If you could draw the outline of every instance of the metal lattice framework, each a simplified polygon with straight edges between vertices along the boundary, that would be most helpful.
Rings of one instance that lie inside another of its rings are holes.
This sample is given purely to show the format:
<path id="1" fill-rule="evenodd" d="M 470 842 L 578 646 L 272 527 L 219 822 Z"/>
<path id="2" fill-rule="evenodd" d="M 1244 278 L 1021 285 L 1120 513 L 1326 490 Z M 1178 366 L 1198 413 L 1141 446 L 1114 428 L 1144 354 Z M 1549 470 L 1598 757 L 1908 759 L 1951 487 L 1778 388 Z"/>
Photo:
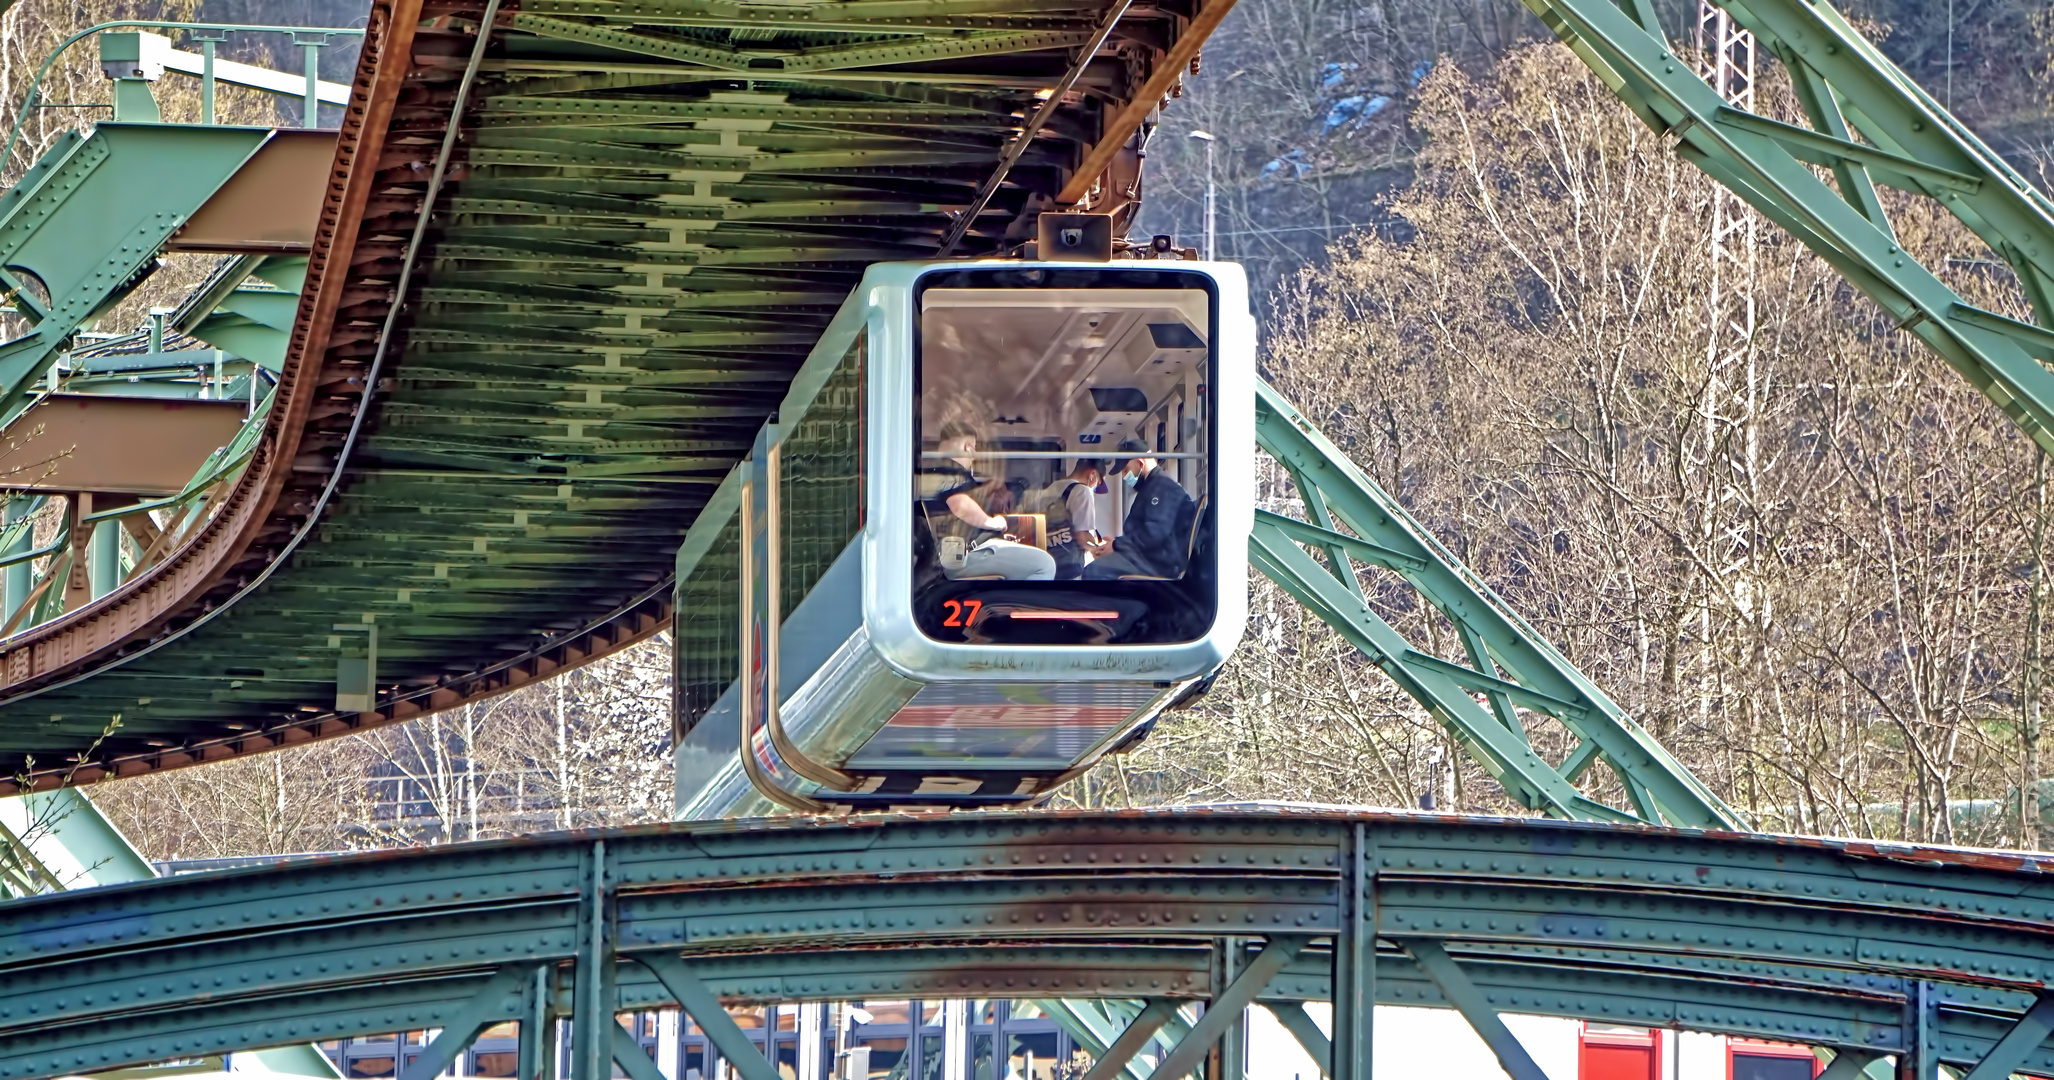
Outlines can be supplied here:
<path id="1" fill-rule="evenodd" d="M 651 1062 L 616 1029 L 613 1012 L 680 1003 L 751 1080 L 774 1075 L 717 1003 L 973 995 L 1127 1003 L 1097 1016 L 1136 1018 L 1093 1072 L 1108 1077 L 1169 1015 L 1149 1002 L 1201 1000 L 1212 1007 L 1162 1055 L 1154 1076 L 1182 1076 L 1249 1002 L 1291 1012 L 1304 1000 L 1337 1001 L 1336 1045 L 1295 1024 L 1336 1080 L 1366 1078 L 1371 1001 L 1461 1008 L 1513 1066 L 1523 1054 L 1495 1016 L 1499 1009 L 1805 1042 L 1836 1049 L 1835 1080 L 1885 1052 L 1925 1079 L 1944 1061 L 1982 1080 L 2016 1071 L 2054 1076 L 2043 983 L 2054 966 L 2054 886 L 2028 857 L 1591 824 L 1390 814 L 1246 810 L 1104 814 L 1014 814 L 640 829 L 308 861 L 32 898 L 11 904 L 0 938 L 0 1077 L 24 1080 L 232 1050 L 423 1027 L 445 1030 L 407 1075 L 433 1075 L 489 1023 L 522 1021 L 521 1078 L 538 1076 L 555 1016 L 571 1018 L 576 1080 L 600 1080 L 616 1058 L 639 1080 L 653 1080 Z"/>
<path id="2" fill-rule="evenodd" d="M 646 638 L 668 624 L 670 562 L 684 531 L 776 401 L 825 320 L 871 261 L 930 256 L 954 233 L 959 254 L 983 254 L 1031 236 L 1033 214 L 1058 202 L 1130 217 L 1136 203 L 1143 122 L 1176 87 L 1232 0 L 859 0 L 832 11 L 683 0 L 531 0 L 489 17 L 495 29 L 478 49 L 485 4 L 452 0 L 382 0 L 374 3 L 275 404 L 250 464 L 194 538 L 118 590 L 8 640 L 0 656 L 0 791 L 127 775 L 340 735 L 496 694 Z M 343 670 L 369 656 L 375 669 L 373 701 L 339 694 Z M 464 110 L 454 106 L 467 74 L 475 87 Z"/>
<path id="3" fill-rule="evenodd" d="M 1759 213 L 1804 243 L 1970 380 L 2042 447 L 2054 447 L 2054 376 L 2039 362 L 2054 349 L 2054 206 L 1850 26 L 1830 5 L 1802 0 L 1750 0 L 1719 5 L 1730 18 L 1729 39 L 1747 32 L 1762 55 L 1774 56 L 1787 71 L 1811 126 L 1790 125 L 1729 102 L 1669 45 L 1647 0 L 1627 0 L 1624 10 L 1607 0 L 1526 0 L 1528 6 L 1651 127 L 1674 138 L 1677 150 Z M 1933 199 L 1960 219 L 2015 271 L 2035 321 L 2024 321 L 1972 306 L 1898 246 L 1874 186 L 1879 183 Z M 1831 183 L 1812 171 L 1812 164 L 1830 169 Z"/>

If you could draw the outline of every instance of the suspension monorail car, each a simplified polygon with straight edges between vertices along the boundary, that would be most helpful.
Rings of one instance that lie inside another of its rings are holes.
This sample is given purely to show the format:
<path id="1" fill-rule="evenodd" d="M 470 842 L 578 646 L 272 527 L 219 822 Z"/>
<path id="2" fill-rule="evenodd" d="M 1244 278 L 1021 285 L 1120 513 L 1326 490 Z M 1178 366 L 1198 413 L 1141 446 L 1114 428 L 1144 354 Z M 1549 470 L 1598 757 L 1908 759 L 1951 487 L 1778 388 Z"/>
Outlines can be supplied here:
<path id="1" fill-rule="evenodd" d="M 1246 541 L 1252 522 L 1254 331 L 1241 268 L 1230 264 L 1140 260 L 1085 264 L 991 261 L 875 265 L 841 307 L 748 456 L 723 482 L 679 549 L 676 601 L 679 817 L 693 819 L 836 807 L 975 806 L 1034 801 L 1101 758 L 1138 742 L 1161 712 L 1198 694 L 1239 642 L 1246 610 Z"/>

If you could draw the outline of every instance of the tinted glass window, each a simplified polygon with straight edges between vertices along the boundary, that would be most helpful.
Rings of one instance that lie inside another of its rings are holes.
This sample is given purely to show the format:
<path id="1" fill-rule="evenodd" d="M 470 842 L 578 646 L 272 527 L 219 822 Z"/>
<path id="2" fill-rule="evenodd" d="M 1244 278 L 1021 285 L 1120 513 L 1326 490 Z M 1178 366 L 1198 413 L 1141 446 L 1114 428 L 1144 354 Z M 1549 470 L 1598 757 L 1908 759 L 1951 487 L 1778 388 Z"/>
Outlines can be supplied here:
<path id="1" fill-rule="evenodd" d="M 1802 1057 L 1776 1056 L 1735 1052 L 1732 1056 L 1732 1080 L 1811 1080 L 1815 1072 L 1815 1059 Z"/>
<path id="2" fill-rule="evenodd" d="M 1011 269 L 931 273 L 916 290 L 914 608 L 918 624 L 932 639 L 977 644 L 1148 644 L 1194 640 L 1210 629 L 1215 602 L 1212 508 L 1216 488 L 1211 449 L 1216 439 L 1209 393 L 1216 369 L 1216 304 L 1203 275 L 1160 271 Z"/>

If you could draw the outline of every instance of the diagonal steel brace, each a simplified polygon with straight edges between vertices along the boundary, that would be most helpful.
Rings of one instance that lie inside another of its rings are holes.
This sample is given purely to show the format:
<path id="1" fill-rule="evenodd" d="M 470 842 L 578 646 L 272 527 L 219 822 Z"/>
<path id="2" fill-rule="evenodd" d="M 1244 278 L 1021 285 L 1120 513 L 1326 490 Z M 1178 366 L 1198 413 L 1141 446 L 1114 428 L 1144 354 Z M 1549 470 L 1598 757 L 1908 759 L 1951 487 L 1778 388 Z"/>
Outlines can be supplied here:
<path id="1" fill-rule="evenodd" d="M 717 997 L 698 980 L 679 956 L 662 953 L 627 957 L 649 969 L 677 1000 L 682 1008 L 698 1025 L 723 1058 L 739 1072 L 744 1080 L 782 1080 L 781 1076 L 722 1006 Z"/>
<path id="2" fill-rule="evenodd" d="M 508 994 L 521 990 L 535 969 L 533 965 L 509 965 L 503 967 L 484 984 L 444 1026 L 442 1031 L 400 1074 L 399 1080 L 431 1080 L 439 1075 L 466 1050 L 484 1028 L 495 1021 L 506 1019 L 504 1003 Z"/>
<path id="3" fill-rule="evenodd" d="M 1177 1012 L 1177 1004 L 1167 999 L 1153 999 L 1142 1011 L 1097 1059 L 1092 1068 L 1086 1074 L 1083 1080 L 1110 1080 L 1117 1075 L 1132 1075 L 1130 1065 L 1135 1055 L 1154 1041 L 1157 1033 Z"/>
<path id="4" fill-rule="evenodd" d="M 1438 942 L 1428 939 L 1400 939 L 1398 943 L 1411 955 L 1447 1001 L 1459 1011 L 1490 1048 L 1506 1073 L 1514 1080 L 1549 1080 L 1484 996 Z"/>
<path id="5" fill-rule="evenodd" d="M 2025 1063 L 2027 1059 L 2054 1031 L 2054 991 L 2042 993 L 2034 1004 L 1962 1080 L 2003 1080 Z"/>
<path id="6" fill-rule="evenodd" d="M 1301 952 L 1310 939 L 1306 935 L 1271 935 L 1265 946 L 1212 1002 L 1208 1003 L 1204 1014 L 1164 1056 L 1151 1074 L 1151 1080 L 1181 1080 L 1195 1068 L 1232 1024 L 1238 1022 L 1257 996 L 1281 970 Z"/>
<path id="7" fill-rule="evenodd" d="M 1333 1076 L 1331 1041 L 1306 1011 L 1301 1002 L 1263 1003 L 1265 1007 L 1296 1040 L 1312 1059 L 1323 1075 Z"/>

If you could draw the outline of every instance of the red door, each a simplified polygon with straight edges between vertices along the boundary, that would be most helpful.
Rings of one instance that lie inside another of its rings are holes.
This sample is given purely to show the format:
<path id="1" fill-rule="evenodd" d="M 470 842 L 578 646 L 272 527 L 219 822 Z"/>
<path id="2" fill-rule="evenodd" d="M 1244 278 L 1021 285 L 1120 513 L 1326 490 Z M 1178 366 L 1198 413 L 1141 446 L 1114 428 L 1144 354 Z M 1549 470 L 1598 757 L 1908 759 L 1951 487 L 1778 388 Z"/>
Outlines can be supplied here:
<path id="1" fill-rule="evenodd" d="M 1660 1080 L 1661 1033 L 1650 1029 L 1585 1022 L 1579 1041 L 1579 1080 Z"/>

